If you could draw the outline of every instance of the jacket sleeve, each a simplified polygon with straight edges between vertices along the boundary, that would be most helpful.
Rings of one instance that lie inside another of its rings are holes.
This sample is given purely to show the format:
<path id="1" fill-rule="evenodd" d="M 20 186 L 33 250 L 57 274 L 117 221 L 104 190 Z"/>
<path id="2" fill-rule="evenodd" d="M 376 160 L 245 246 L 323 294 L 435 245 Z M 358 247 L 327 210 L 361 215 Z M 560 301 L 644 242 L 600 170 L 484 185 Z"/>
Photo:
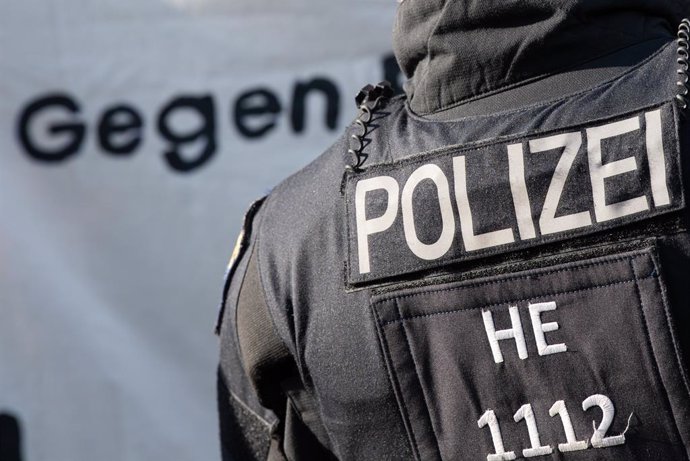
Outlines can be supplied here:
<path id="1" fill-rule="evenodd" d="M 315 400 L 303 385 L 294 360 L 289 350 L 275 331 L 260 280 L 254 239 L 249 237 L 250 231 L 246 220 L 243 233 L 249 240 L 245 246 L 239 241 L 239 253 L 229 267 L 220 319 L 217 330 L 220 336 L 220 363 L 217 383 L 222 461 L 251 460 L 335 459 L 327 447 L 327 436 L 320 421 Z"/>

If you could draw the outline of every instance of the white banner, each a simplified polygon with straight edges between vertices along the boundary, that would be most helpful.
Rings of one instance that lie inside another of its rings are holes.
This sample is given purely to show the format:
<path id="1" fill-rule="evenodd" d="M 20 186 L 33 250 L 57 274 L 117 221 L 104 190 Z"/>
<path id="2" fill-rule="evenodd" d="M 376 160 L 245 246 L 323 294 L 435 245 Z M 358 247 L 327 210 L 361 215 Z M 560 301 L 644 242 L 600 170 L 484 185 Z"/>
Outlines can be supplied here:
<path id="1" fill-rule="evenodd" d="M 324 150 L 355 116 L 354 96 L 362 85 L 392 77 L 390 32 L 395 12 L 395 1 L 247 0 L 11 0 L 0 3 L 0 355 L 0 438 L 0 459 L 12 461 L 195 461 L 220 459 L 214 386 L 219 344 L 212 332 L 225 266 L 247 205 Z"/>

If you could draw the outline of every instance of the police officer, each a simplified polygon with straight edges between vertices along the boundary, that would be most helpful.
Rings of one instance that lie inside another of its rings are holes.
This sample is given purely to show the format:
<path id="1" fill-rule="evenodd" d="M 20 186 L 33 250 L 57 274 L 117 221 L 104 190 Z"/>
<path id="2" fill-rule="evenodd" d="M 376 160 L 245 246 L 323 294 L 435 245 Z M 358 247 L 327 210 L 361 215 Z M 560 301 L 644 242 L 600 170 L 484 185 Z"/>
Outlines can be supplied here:
<path id="1" fill-rule="evenodd" d="M 687 203 L 690 131 L 685 113 L 690 23 L 680 21 L 690 10 L 685 0 L 407 0 L 400 4 L 394 35 L 396 58 L 408 79 L 404 96 L 392 97 L 386 85 L 365 88 L 357 99 L 361 114 L 332 148 L 250 207 L 228 275 L 220 321 L 221 357 L 218 378 L 223 459 L 476 460 L 500 461 L 524 458 L 571 460 L 687 460 L 690 455 L 689 299 L 690 255 Z"/>

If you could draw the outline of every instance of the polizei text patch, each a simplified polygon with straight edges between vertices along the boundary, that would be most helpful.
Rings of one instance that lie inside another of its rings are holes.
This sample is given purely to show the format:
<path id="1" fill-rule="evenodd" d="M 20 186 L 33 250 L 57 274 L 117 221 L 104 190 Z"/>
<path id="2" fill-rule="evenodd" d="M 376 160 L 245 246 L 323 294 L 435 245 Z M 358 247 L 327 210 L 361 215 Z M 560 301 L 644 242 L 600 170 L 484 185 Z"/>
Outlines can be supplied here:
<path id="1" fill-rule="evenodd" d="M 684 200 L 681 188 L 677 116 L 672 103 L 615 118 L 549 132 L 450 147 L 409 157 L 393 163 L 376 165 L 360 173 L 348 173 L 346 180 L 346 203 L 349 234 L 348 279 L 351 284 L 387 278 L 487 255 L 505 252 L 611 228 L 682 208 Z"/>

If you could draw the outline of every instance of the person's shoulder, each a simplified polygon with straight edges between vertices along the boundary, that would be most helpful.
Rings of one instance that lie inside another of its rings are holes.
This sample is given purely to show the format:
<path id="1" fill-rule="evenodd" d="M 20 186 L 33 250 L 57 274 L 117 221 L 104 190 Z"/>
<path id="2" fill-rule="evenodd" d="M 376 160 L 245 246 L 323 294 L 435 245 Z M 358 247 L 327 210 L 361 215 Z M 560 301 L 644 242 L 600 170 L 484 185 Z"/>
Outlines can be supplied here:
<path id="1" fill-rule="evenodd" d="M 305 232 L 309 227 L 319 223 L 327 216 L 333 215 L 335 208 L 342 200 L 342 188 L 345 174 L 348 167 L 353 167 L 357 161 L 351 150 L 360 146 L 357 136 L 361 133 L 361 128 L 356 119 L 344 129 L 340 137 L 319 156 L 297 172 L 287 177 L 272 190 L 266 201 L 262 228 L 269 231 L 278 230 L 285 232 Z M 363 141 L 363 150 L 366 157 L 365 167 L 383 161 L 387 158 L 384 146 L 390 123 L 404 111 L 405 98 L 401 96 L 390 99 L 382 112 L 385 116 L 374 114 L 376 126 L 369 129 L 368 134 Z"/>
<path id="2" fill-rule="evenodd" d="M 329 209 L 328 204 L 338 199 L 341 179 L 348 164 L 347 153 L 348 148 L 347 129 L 335 143 L 319 156 L 297 172 L 287 177 L 272 190 L 268 196 L 264 208 L 264 217 L 262 221 L 262 229 L 270 231 L 283 231 L 299 229 L 318 213 L 323 213 Z"/>

